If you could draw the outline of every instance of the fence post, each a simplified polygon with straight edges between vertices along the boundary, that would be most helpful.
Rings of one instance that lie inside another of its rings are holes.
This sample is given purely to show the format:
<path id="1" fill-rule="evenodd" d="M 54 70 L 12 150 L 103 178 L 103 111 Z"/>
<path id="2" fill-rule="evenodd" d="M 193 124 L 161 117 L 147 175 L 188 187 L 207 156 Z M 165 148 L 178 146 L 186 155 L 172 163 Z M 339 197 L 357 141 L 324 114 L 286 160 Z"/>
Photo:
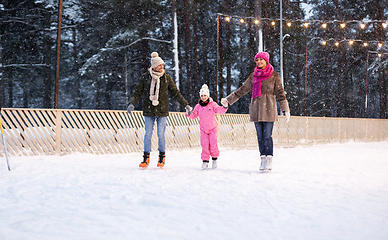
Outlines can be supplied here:
<path id="1" fill-rule="evenodd" d="M 306 119 L 305 134 L 306 144 L 310 143 L 309 142 L 309 119 L 307 116 Z"/>
<path id="2" fill-rule="evenodd" d="M 338 139 L 340 143 L 341 141 L 341 118 L 338 118 Z"/>
<path id="3" fill-rule="evenodd" d="M 62 125 L 62 111 L 57 109 L 55 112 L 56 112 L 55 132 L 56 133 L 55 142 L 55 150 L 56 154 L 60 154 L 61 152 L 61 148 L 62 144 L 61 143 Z"/>

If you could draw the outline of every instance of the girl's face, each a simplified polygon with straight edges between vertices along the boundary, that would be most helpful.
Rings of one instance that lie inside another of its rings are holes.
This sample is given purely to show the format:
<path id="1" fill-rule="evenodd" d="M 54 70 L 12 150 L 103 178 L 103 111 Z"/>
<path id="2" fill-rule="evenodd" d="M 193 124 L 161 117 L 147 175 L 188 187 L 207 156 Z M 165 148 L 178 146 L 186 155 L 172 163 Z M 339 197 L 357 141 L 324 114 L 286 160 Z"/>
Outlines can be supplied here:
<path id="1" fill-rule="evenodd" d="M 256 62 L 256 66 L 261 69 L 265 69 L 266 65 L 267 67 L 267 62 L 262 58 L 257 58 L 255 62 Z"/>
<path id="2" fill-rule="evenodd" d="M 205 102 L 210 98 L 206 95 L 201 95 L 200 98 L 203 102 Z"/>

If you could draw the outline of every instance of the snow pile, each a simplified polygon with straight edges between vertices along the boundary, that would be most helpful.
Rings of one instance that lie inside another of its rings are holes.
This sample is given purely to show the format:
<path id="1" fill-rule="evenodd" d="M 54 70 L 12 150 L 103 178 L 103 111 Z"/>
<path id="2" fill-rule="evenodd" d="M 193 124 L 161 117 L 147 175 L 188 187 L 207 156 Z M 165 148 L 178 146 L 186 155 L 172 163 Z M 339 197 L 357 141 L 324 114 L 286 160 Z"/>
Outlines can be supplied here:
<path id="1" fill-rule="evenodd" d="M 388 235 L 388 153 L 387 142 L 318 145 L 307 147 L 285 148 L 275 147 L 274 168 L 272 173 L 265 174 L 258 172 L 259 158 L 257 149 L 244 149 L 240 150 L 222 149 L 217 169 L 201 170 L 200 150 L 167 151 L 166 170 L 156 170 L 157 153 L 152 153 L 150 169 L 142 171 L 137 168 L 143 154 L 101 155 L 78 154 L 63 156 L 54 156 L 10 158 L 11 172 L 7 172 L 5 159 L 0 158 L 0 240 L 21 239 L 214 239 L 375 239 L 385 239 Z"/>

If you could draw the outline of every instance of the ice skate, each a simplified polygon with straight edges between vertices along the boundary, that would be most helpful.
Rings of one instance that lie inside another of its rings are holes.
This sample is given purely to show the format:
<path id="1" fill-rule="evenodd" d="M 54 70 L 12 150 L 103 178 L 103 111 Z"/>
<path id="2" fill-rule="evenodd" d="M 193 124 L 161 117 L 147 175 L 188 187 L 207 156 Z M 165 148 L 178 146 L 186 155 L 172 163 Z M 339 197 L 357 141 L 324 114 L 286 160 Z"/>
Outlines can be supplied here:
<path id="1" fill-rule="evenodd" d="M 269 155 L 265 158 L 267 158 L 267 161 L 265 170 L 266 172 L 270 172 L 272 169 L 272 160 L 273 156 Z"/>
<path id="2" fill-rule="evenodd" d="M 260 156 L 261 160 L 261 164 L 259 169 L 261 172 L 265 172 L 267 163 L 267 157 L 265 155 L 261 155 L 263 156 Z"/>
<path id="3" fill-rule="evenodd" d="M 212 169 L 218 168 L 217 167 L 217 160 L 212 160 Z"/>
<path id="4" fill-rule="evenodd" d="M 150 154 L 148 153 L 144 153 L 143 157 L 143 161 L 139 164 L 140 169 L 143 170 L 147 168 L 149 164 L 150 158 Z"/>
<path id="5" fill-rule="evenodd" d="M 157 164 L 157 167 L 161 169 L 163 169 L 165 164 L 165 154 L 164 152 L 160 152 L 159 156 L 159 160 Z"/>
<path id="6" fill-rule="evenodd" d="M 202 170 L 206 170 L 208 167 L 208 165 L 209 161 L 203 161 L 202 168 Z"/>

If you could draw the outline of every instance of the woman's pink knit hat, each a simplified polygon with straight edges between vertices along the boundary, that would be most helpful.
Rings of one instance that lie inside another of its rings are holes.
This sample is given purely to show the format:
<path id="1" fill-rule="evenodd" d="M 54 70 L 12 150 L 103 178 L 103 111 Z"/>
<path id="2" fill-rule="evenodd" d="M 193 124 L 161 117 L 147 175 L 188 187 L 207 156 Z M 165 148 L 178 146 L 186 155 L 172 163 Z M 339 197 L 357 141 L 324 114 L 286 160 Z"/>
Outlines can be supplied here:
<path id="1" fill-rule="evenodd" d="M 269 61 L 269 54 L 266 52 L 260 52 L 256 54 L 254 59 L 256 62 L 257 58 L 261 58 L 265 60 L 267 63 L 268 65 Z"/>

